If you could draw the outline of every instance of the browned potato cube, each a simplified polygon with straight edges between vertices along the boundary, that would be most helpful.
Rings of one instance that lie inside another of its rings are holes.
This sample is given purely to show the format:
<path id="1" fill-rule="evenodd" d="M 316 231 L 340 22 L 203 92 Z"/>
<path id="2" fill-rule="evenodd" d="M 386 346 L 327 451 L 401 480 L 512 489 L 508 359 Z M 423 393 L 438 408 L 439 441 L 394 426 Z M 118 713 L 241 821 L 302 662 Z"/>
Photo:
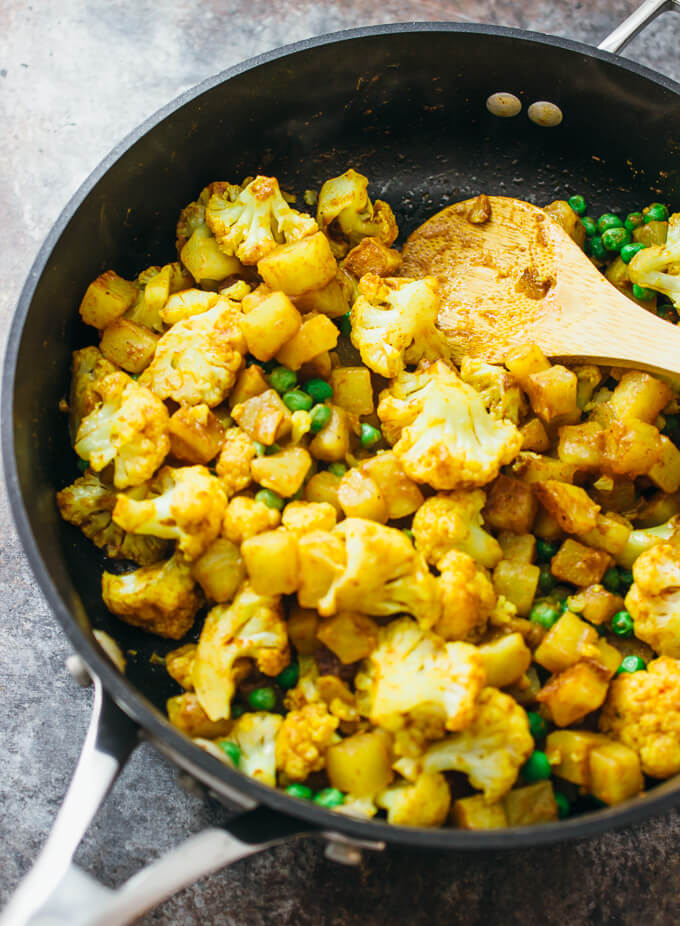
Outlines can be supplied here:
<path id="1" fill-rule="evenodd" d="M 268 390 L 237 405 L 232 409 L 232 417 L 251 438 L 268 446 L 289 433 L 291 426 L 291 413 L 273 388 Z"/>
<path id="2" fill-rule="evenodd" d="M 501 531 L 497 538 L 503 552 L 503 559 L 523 563 L 529 563 L 533 562 L 535 553 L 536 539 L 533 534 L 517 534 L 507 531 Z"/>
<path id="3" fill-rule="evenodd" d="M 378 239 L 374 237 L 366 237 L 348 253 L 343 262 L 343 267 L 359 279 L 366 273 L 373 273 L 383 277 L 396 275 L 401 263 L 401 256 L 399 251 L 387 247 Z"/>
<path id="4" fill-rule="evenodd" d="M 585 586 L 599 583 L 607 569 L 614 563 L 611 556 L 603 551 L 594 550 L 568 537 L 562 544 L 558 552 L 551 560 L 551 572 L 558 579 L 580 586 Z"/>
<path id="5" fill-rule="evenodd" d="M 580 532 L 580 539 L 590 546 L 607 552 L 615 556 L 621 553 L 626 546 L 632 527 L 631 523 L 621 515 L 614 513 L 597 515 L 595 527 L 590 531 Z"/>
<path id="6" fill-rule="evenodd" d="M 181 406 L 169 419 L 169 433 L 171 445 L 171 452 L 178 460 L 192 464 L 205 464 L 216 457 L 224 439 L 224 430 L 216 417 L 205 404 L 193 406 Z"/>
<path id="7" fill-rule="evenodd" d="M 188 691 L 193 691 L 194 686 L 193 684 L 192 673 L 195 655 L 197 647 L 196 644 L 186 644 L 166 654 L 165 661 L 165 667 L 169 675 L 183 688 Z"/>
<path id="8" fill-rule="evenodd" d="M 208 281 L 220 281 L 231 275 L 239 273 L 242 269 L 240 262 L 236 257 L 224 255 L 206 224 L 197 228 L 181 249 L 180 256 L 181 261 L 197 282 Z"/>
<path id="9" fill-rule="evenodd" d="M 298 541 L 299 571 L 298 604 L 303 608 L 316 608 L 319 602 L 324 596 L 337 576 L 341 574 L 345 564 L 346 558 L 344 545 L 336 534 L 323 531 L 314 531 L 300 537 Z"/>
<path id="10" fill-rule="evenodd" d="M 233 409 L 235 405 L 242 403 L 269 390 L 270 386 L 261 367 L 257 365 L 252 364 L 241 371 L 228 398 L 229 409 Z"/>
<path id="11" fill-rule="evenodd" d="M 583 534 L 595 527 L 600 506 L 592 501 L 584 489 L 567 483 L 555 480 L 547 480 L 535 484 L 533 488 L 543 507 L 552 515 L 563 530 L 568 533 Z"/>
<path id="12" fill-rule="evenodd" d="M 552 678 L 541 690 L 537 696 L 537 700 L 546 706 L 554 723 L 560 727 L 566 727 L 580 720 L 600 707 L 606 698 L 608 687 L 608 674 L 595 664 L 583 662 L 579 662 Z"/>
<path id="13" fill-rule="evenodd" d="M 373 414 L 375 408 L 373 392 L 369 368 L 363 367 L 339 367 L 333 370 L 330 377 L 330 384 L 333 389 L 333 400 L 335 404 L 350 413 L 361 416 Z"/>
<path id="14" fill-rule="evenodd" d="M 517 612 L 521 617 L 529 614 L 536 592 L 540 575 L 540 570 L 538 566 L 530 564 L 507 560 L 500 560 L 493 572 L 493 583 L 496 593 L 503 596 L 516 606 Z"/>
<path id="15" fill-rule="evenodd" d="M 583 589 L 568 599 L 569 609 L 583 615 L 584 619 L 592 624 L 600 625 L 608 622 L 613 615 L 624 608 L 623 598 L 606 590 L 602 585 L 594 584 Z"/>
<path id="16" fill-rule="evenodd" d="M 360 471 L 369 475 L 378 486 L 387 506 L 389 520 L 403 518 L 415 512 L 420 506 L 424 500 L 421 490 L 405 473 L 400 463 L 392 451 L 384 451 L 363 462 L 360 467 Z"/>
<path id="17" fill-rule="evenodd" d="M 602 464 L 604 453 L 605 432 L 600 424 L 594 421 L 589 421 L 576 425 L 567 425 L 559 428 L 559 441 L 557 451 L 560 460 L 586 471 L 598 470 Z"/>
<path id="18" fill-rule="evenodd" d="M 576 375 L 565 367 L 560 365 L 556 365 L 547 370 L 530 374 L 523 384 L 533 410 L 543 421 L 550 424 L 565 423 L 572 423 L 580 418 L 580 410 L 577 404 L 577 393 L 578 381 Z"/>
<path id="19" fill-rule="evenodd" d="M 586 236 L 586 232 L 585 227 L 578 216 L 570 206 L 568 202 L 563 200 L 557 200 L 544 207 L 543 211 L 547 213 L 580 247 L 583 247 Z"/>
<path id="20" fill-rule="evenodd" d="M 301 366 L 299 372 L 300 381 L 304 381 L 314 378 L 320 378 L 325 380 L 329 380 L 332 370 L 332 366 L 331 355 L 329 351 L 325 351 Z"/>
<path id="21" fill-rule="evenodd" d="M 351 612 L 345 612 L 321 622 L 317 632 L 318 639 L 324 644 L 345 664 L 353 663 L 368 656 L 377 645 L 378 633 L 378 628 L 375 622 L 366 616 Z"/>
<path id="22" fill-rule="evenodd" d="M 323 315 L 306 316 L 300 328 L 294 336 L 277 351 L 276 356 L 279 363 L 293 370 L 299 370 L 303 364 L 307 363 L 320 354 L 335 348 L 339 335 L 339 330 L 327 316 Z"/>
<path id="23" fill-rule="evenodd" d="M 356 468 L 348 470 L 342 477 L 338 491 L 338 498 L 346 517 L 357 517 L 384 523 L 388 521 L 388 508 L 376 482 L 366 473 Z"/>
<path id="24" fill-rule="evenodd" d="M 531 825 L 553 821 L 558 819 L 558 808 L 555 800 L 552 782 L 544 780 L 530 785 L 512 790 L 504 796 L 503 803 L 509 826 Z"/>
<path id="25" fill-rule="evenodd" d="M 319 312 L 331 318 L 335 318 L 346 314 L 350 308 L 345 290 L 337 279 L 334 279 L 323 288 L 311 291 L 295 297 L 295 302 L 299 310 L 304 313 L 313 312 Z"/>
<path id="26" fill-rule="evenodd" d="M 661 435 L 659 439 L 660 447 L 660 456 L 658 460 L 648 471 L 649 478 L 663 491 L 667 493 L 673 493 L 680 489 L 680 451 L 667 436 Z"/>
<path id="27" fill-rule="evenodd" d="M 671 390 L 665 383 L 649 374 L 641 371 L 629 371 L 624 374 L 614 391 L 609 401 L 618 419 L 635 418 L 653 425 L 661 411 L 671 401 L 673 394 Z"/>
<path id="28" fill-rule="evenodd" d="M 502 801 L 488 803 L 482 794 L 456 800 L 453 805 L 451 814 L 454 824 L 459 828 L 469 830 L 487 830 L 506 827 L 508 823 Z"/>
<path id="29" fill-rule="evenodd" d="M 509 352 L 505 362 L 506 367 L 517 379 L 523 385 L 527 378 L 534 373 L 550 370 L 551 364 L 537 345 L 514 347 Z"/>
<path id="30" fill-rule="evenodd" d="M 645 224 L 635 229 L 633 233 L 633 238 L 635 242 L 640 242 L 650 246 L 664 244 L 667 238 L 668 222 L 655 220 Z"/>
<path id="31" fill-rule="evenodd" d="M 663 452 L 659 431 L 653 426 L 636 419 L 629 419 L 625 421 L 613 420 L 604 433 L 604 453 L 603 468 L 612 473 L 634 477 L 649 473 L 653 466 L 661 460 Z"/>
<path id="32" fill-rule="evenodd" d="M 308 656 L 312 654 L 318 645 L 316 634 L 320 621 L 316 610 L 302 608 L 295 603 L 291 608 L 287 623 L 287 630 L 289 639 L 299 654 Z"/>
<path id="33" fill-rule="evenodd" d="M 101 353 L 109 360 L 130 373 L 139 374 L 147 367 L 154 355 L 159 336 L 145 326 L 120 317 L 108 325 L 103 331 L 100 343 Z"/>
<path id="34" fill-rule="evenodd" d="M 185 692 L 169 699 L 166 704 L 168 718 L 170 723 L 191 738 L 199 737 L 214 738 L 227 735 L 231 727 L 231 719 L 225 719 L 214 721 L 210 720 L 201 706 L 195 693 L 191 692 Z"/>
<path id="35" fill-rule="evenodd" d="M 97 277 L 88 287 L 79 309 L 80 315 L 85 323 L 100 329 L 104 329 L 128 310 L 136 300 L 140 292 L 137 285 L 120 277 L 113 270 L 109 270 Z"/>
<path id="36" fill-rule="evenodd" d="M 303 447 L 291 447 L 271 455 L 252 458 L 251 464 L 251 473 L 253 480 L 262 486 L 276 492 L 283 498 L 288 498 L 295 494 L 301 487 L 312 463 L 309 453 Z"/>
<path id="37" fill-rule="evenodd" d="M 530 532 L 536 515 L 538 505 L 531 487 L 520 480 L 500 475 L 494 481 L 488 489 L 486 504 L 483 513 L 485 523 L 489 528 L 522 534 Z"/>
<path id="38" fill-rule="evenodd" d="M 486 672 L 486 684 L 498 688 L 502 688 L 517 682 L 530 666 L 532 659 L 531 651 L 526 645 L 521 633 L 513 633 L 499 637 L 491 642 L 480 645 L 477 649 Z"/>
<path id="39" fill-rule="evenodd" d="M 539 418 L 535 417 L 526 422 L 520 429 L 520 433 L 522 437 L 522 445 L 521 449 L 541 453 L 547 451 L 550 447 L 551 442 L 543 423 Z"/>
<path id="40" fill-rule="evenodd" d="M 548 733 L 546 740 L 546 752 L 554 774 L 562 779 L 583 787 L 587 785 L 590 777 L 589 756 L 592 749 L 612 741 L 603 734 L 585 730 L 561 730 Z"/>
<path id="41" fill-rule="evenodd" d="M 273 290 L 281 290 L 291 297 L 299 296 L 309 291 L 322 289 L 335 278 L 337 267 L 336 261 L 332 254 L 328 240 L 321 231 L 300 240 L 278 247 L 258 262 L 257 269 L 264 282 Z"/>
<path id="42" fill-rule="evenodd" d="M 241 308 L 244 315 L 247 315 L 269 297 L 273 293 L 272 289 L 264 284 L 261 284 L 252 291 L 243 296 L 241 303 Z"/>
<path id="43" fill-rule="evenodd" d="M 282 292 L 274 292 L 241 318 L 241 329 L 244 336 L 250 353 L 261 361 L 269 361 L 294 337 L 301 327 L 302 321 L 300 314 L 289 298 Z"/>
<path id="44" fill-rule="evenodd" d="M 370 797 L 385 789 L 394 777 L 391 767 L 391 758 L 383 737 L 379 733 L 367 732 L 347 737 L 339 743 L 329 747 L 326 756 L 326 768 L 331 786 L 357 797 Z"/>
<path id="45" fill-rule="evenodd" d="M 203 555 L 192 564 L 192 574 L 201 587 L 207 598 L 219 603 L 231 601 L 240 585 L 245 577 L 246 571 L 238 546 L 224 537 L 218 537 L 208 548 Z"/>
<path id="46" fill-rule="evenodd" d="M 536 537 L 552 542 L 560 541 L 564 535 L 562 530 L 556 520 L 541 506 L 540 506 L 534 522 L 533 531 Z"/>
<path id="47" fill-rule="evenodd" d="M 242 544 L 241 552 L 252 586 L 258 594 L 269 595 L 292 594 L 299 586 L 299 570 L 296 538 L 282 527 L 247 538 Z"/>
<path id="48" fill-rule="evenodd" d="M 610 742 L 595 746 L 589 753 L 589 776 L 588 791 L 594 796 L 608 805 L 615 805 L 633 797 L 643 791 L 644 783 L 637 752 L 622 743 Z"/>
<path id="49" fill-rule="evenodd" d="M 313 457 L 326 462 L 343 461 L 349 452 L 350 442 L 350 427 L 347 414 L 343 409 L 331 404 L 331 417 L 329 422 L 316 436 L 310 444 L 309 450 Z M 325 499 L 307 499 L 311 500 L 327 500 Z"/>
<path id="50" fill-rule="evenodd" d="M 599 638 L 595 629 L 570 611 L 565 611 L 550 630 L 536 650 L 534 656 L 535 661 L 552 673 L 560 673 L 583 658 L 588 652 L 587 647 L 595 647 Z"/>
<path id="51" fill-rule="evenodd" d="M 334 507 L 338 514 L 343 515 L 343 510 L 338 497 L 338 492 L 340 484 L 340 477 L 327 471 L 321 471 L 310 478 L 305 486 L 304 493 L 305 500 L 311 502 L 326 503 L 330 504 Z"/>
<path id="52" fill-rule="evenodd" d="M 573 484 L 576 470 L 575 466 L 554 458 L 541 455 L 527 451 L 521 451 L 512 465 L 513 474 L 522 481 L 528 484 L 550 480 L 555 480 Z"/>

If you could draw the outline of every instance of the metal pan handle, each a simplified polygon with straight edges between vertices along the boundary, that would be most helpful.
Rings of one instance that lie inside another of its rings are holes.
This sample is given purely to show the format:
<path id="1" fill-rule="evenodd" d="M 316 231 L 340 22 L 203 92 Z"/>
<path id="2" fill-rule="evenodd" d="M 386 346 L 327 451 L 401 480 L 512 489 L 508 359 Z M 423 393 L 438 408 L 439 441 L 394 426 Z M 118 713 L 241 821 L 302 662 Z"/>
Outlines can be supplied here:
<path id="1" fill-rule="evenodd" d="M 607 36 L 597 47 L 601 50 L 616 53 L 623 50 L 627 44 L 661 13 L 672 11 L 680 12 L 680 0 L 646 0 L 622 23 Z"/>

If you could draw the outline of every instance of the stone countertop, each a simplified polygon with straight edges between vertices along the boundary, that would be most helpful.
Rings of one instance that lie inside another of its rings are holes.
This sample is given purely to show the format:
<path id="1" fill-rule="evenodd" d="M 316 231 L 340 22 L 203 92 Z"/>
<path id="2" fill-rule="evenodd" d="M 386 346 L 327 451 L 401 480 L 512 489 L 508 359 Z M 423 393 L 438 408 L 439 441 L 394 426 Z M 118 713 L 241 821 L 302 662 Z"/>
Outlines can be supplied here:
<path id="1" fill-rule="evenodd" d="M 596 4 L 574 0 L 385 0 L 381 5 L 355 0 L 318 3 L 307 0 L 189 1 L 183 0 L 59 0 L 5 0 L 0 6 L 0 208 L 4 229 L 0 261 L 0 318 L 6 331 L 18 293 L 39 246 L 64 204 L 89 172 L 119 139 L 164 103 L 215 72 L 278 45 L 325 32 L 373 23 L 422 19 L 497 23 L 596 42 L 636 6 L 636 0 L 601 0 Z M 530 924 L 669 924 L 680 922 L 680 814 L 674 812 L 636 827 L 575 844 L 503 853 L 414 853 L 400 850 L 367 857 L 360 869 L 343 868 L 326 860 L 320 847 L 309 842 L 284 846 L 240 863 L 193 886 L 148 915 L 143 923 L 226 924 L 233 926 L 299 926 L 322 924 L 377 926 L 390 923 Z M 63 667 L 70 648 L 40 595 L 16 537 L 4 493 L 0 497 L 0 681 L 3 772 L 0 781 L 0 907 L 28 867 L 46 837 L 72 774 L 88 720 L 92 692 L 78 688 Z M 77 853 L 77 863 L 109 885 L 119 883 L 147 861 L 221 817 L 219 812 L 177 788 L 175 768 L 145 745 L 135 753 Z M 680 79 L 679 22 L 665 16 L 630 46 L 627 55 Z"/>

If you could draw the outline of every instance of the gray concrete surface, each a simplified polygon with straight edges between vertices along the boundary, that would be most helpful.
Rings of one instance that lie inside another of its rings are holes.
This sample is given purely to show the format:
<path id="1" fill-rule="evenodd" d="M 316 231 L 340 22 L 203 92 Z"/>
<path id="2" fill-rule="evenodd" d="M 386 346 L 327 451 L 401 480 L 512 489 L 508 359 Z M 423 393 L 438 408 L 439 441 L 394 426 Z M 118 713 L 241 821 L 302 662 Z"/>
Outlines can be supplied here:
<path id="1" fill-rule="evenodd" d="M 0 321 L 6 330 L 19 290 L 39 245 L 70 195 L 116 141 L 161 105 L 205 77 L 258 52 L 311 35 L 363 24 L 415 19 L 477 21 L 506 24 L 595 42 L 637 5 L 635 0 L 602 0 L 596 4 L 571 0 L 386 0 L 381 4 L 352 0 L 342 2 L 207 0 L 200 4 L 177 0 L 33 0 L 4 0 L 0 7 L 0 206 L 4 242 L 0 248 Z M 512 853 L 415 855 L 401 850 L 368 859 L 360 870 L 342 869 L 325 860 L 317 845 L 301 844 L 268 852 L 197 884 L 146 917 L 144 923 L 221 924 L 232 926 L 304 926 L 308 924 L 524 924 L 671 924 L 679 922 L 680 814 L 673 813 L 640 826 L 578 844 Z M 70 649 L 43 602 L 17 540 L 3 493 L 0 497 L 0 739 L 3 754 L 0 787 L 0 903 L 5 900 L 43 843 L 68 783 L 86 727 L 91 694 L 72 683 L 63 666 Z M 149 747 L 141 747 L 127 767 L 76 856 L 79 864 L 108 884 L 117 884 L 147 861 L 221 815 L 177 788 L 174 769 Z M 680 18 L 664 17 L 628 50 L 631 56 L 680 79 Z"/>

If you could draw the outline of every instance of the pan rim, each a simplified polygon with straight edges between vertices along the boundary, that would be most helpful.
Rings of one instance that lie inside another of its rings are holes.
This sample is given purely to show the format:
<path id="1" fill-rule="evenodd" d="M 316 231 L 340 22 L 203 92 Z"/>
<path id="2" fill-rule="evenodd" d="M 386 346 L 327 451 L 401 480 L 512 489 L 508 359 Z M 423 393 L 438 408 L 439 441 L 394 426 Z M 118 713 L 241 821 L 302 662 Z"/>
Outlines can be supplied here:
<path id="1" fill-rule="evenodd" d="M 295 799 L 227 767 L 192 743 L 169 723 L 102 654 L 92 637 L 83 632 L 55 586 L 38 549 L 21 493 L 14 447 L 14 394 L 18 356 L 26 320 L 37 286 L 57 242 L 86 197 L 107 172 L 134 144 L 161 122 L 217 85 L 277 60 L 328 45 L 367 38 L 425 32 L 453 33 L 508 38 L 585 55 L 626 70 L 680 96 L 680 84 L 638 63 L 574 40 L 511 28 L 484 24 L 416 21 L 369 26 L 330 33 L 282 46 L 251 58 L 210 77 L 187 90 L 146 118 L 111 150 L 90 173 L 68 201 L 38 251 L 21 292 L 10 325 L 3 364 L 2 451 L 9 505 L 19 538 L 38 586 L 68 639 L 123 711 L 148 733 L 151 742 L 163 742 L 162 751 L 181 767 L 191 766 L 197 777 L 223 781 L 226 798 L 241 793 L 249 803 L 253 801 L 300 821 L 300 829 L 335 831 L 360 839 L 421 848 L 461 850 L 476 850 L 526 847 L 578 839 L 642 821 L 678 805 L 680 782 L 661 786 L 649 796 L 571 819 L 547 824 L 482 832 L 407 827 L 344 816 Z"/>

